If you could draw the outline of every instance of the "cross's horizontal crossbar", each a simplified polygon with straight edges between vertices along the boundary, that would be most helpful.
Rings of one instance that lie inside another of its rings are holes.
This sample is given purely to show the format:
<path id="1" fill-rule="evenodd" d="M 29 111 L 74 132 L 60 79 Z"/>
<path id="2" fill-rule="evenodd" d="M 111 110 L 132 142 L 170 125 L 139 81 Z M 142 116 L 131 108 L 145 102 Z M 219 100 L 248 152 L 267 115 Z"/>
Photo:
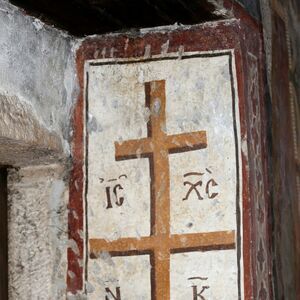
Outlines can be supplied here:
<path id="1" fill-rule="evenodd" d="M 139 239 L 135 238 L 123 238 L 113 241 L 108 241 L 104 239 L 89 239 L 91 257 L 97 257 L 98 254 L 102 252 L 108 252 L 112 255 L 123 255 L 130 254 L 130 252 L 139 252 L 144 253 L 162 249 L 170 249 L 170 253 L 194 251 L 198 250 L 202 251 L 228 249 L 235 249 L 235 231 L 223 231 L 219 232 L 201 233 L 190 234 L 172 235 L 169 237 L 162 235 L 143 237 Z"/>
<path id="2" fill-rule="evenodd" d="M 207 139 L 205 131 L 194 132 L 181 134 L 171 135 L 170 136 L 164 135 L 162 141 L 159 141 L 161 150 L 165 150 L 171 153 L 177 153 L 190 151 L 202 149 L 207 147 Z M 155 145 L 158 140 L 151 138 L 144 138 L 136 140 L 131 140 L 120 143 L 115 141 L 116 159 L 119 160 L 133 158 L 143 157 L 147 156 L 153 152 Z"/>
<path id="3" fill-rule="evenodd" d="M 165 140 L 165 147 L 168 149 L 169 153 L 176 153 L 185 152 L 189 151 L 202 149 L 207 147 L 207 142 L 206 131 L 197 131 L 199 132 L 194 132 L 182 134 L 167 136 Z"/>

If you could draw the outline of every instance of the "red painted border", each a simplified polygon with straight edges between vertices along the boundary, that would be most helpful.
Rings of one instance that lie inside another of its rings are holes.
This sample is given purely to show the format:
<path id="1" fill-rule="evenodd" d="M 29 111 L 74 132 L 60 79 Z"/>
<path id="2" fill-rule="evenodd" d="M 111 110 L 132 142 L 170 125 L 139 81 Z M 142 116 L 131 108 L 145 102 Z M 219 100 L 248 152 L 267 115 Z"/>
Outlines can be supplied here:
<path id="1" fill-rule="evenodd" d="M 237 73 L 241 132 L 241 141 L 251 143 L 251 132 L 249 132 L 249 124 L 248 107 L 251 103 L 251 96 L 248 92 L 247 85 L 248 76 L 247 71 L 249 66 L 246 55 L 250 51 L 262 63 L 262 49 L 261 28 L 254 19 L 245 14 L 239 5 L 233 5 L 234 11 L 242 20 L 220 21 L 211 26 L 208 24 L 193 26 L 189 29 L 180 29 L 163 32 L 151 32 L 144 34 L 129 34 L 109 35 L 86 39 L 77 52 L 77 70 L 80 86 L 80 95 L 74 113 L 73 121 L 74 135 L 72 145 L 73 166 L 70 183 L 69 222 L 69 238 L 74 240 L 79 249 L 68 249 L 68 274 L 67 281 L 68 291 L 74 294 L 83 290 L 84 241 L 81 234 L 84 230 L 83 200 L 84 186 L 84 132 L 84 93 L 84 64 L 86 60 L 103 58 L 108 58 L 113 48 L 114 58 L 123 58 L 144 57 L 146 45 L 151 45 L 151 55 L 161 55 L 162 45 L 169 41 L 168 53 L 179 51 L 179 46 L 184 45 L 184 52 L 234 49 Z M 256 294 L 256 270 L 257 260 L 254 249 L 256 240 L 255 227 L 255 221 L 252 216 L 254 205 L 251 200 L 255 191 L 251 190 L 251 181 L 255 179 L 251 175 L 251 158 L 242 152 L 243 203 L 243 237 L 244 283 L 245 299 L 253 299 Z M 261 104 L 263 107 L 263 82 L 258 83 L 261 88 Z M 265 71 L 261 69 L 260 75 Z M 230 1 L 225 1 L 226 6 Z M 268 282 L 268 289 L 271 290 L 270 286 Z M 267 126 L 262 124 L 263 129 Z"/>

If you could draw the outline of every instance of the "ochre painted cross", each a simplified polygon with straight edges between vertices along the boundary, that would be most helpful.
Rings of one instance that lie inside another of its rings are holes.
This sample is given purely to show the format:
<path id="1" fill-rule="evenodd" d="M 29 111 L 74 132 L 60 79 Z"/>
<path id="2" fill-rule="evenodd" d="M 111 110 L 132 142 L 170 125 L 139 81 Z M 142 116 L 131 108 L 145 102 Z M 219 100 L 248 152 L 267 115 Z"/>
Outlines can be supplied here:
<path id="1" fill-rule="evenodd" d="M 201 131 L 167 136 L 166 131 L 166 108 L 165 81 L 154 81 L 145 84 L 146 104 L 149 108 L 151 112 L 148 124 L 148 137 L 143 139 L 126 141 L 122 143 L 115 143 L 116 156 L 116 160 L 123 160 L 144 157 L 148 157 L 150 162 L 151 188 L 151 236 L 139 238 L 123 238 L 113 241 L 107 241 L 104 239 L 90 239 L 90 253 L 91 257 L 95 257 L 100 251 L 107 251 L 113 256 L 146 254 L 150 254 L 152 268 L 151 272 L 152 300 L 170 300 L 170 254 L 184 252 L 202 250 L 200 251 L 219 249 L 231 249 L 235 248 L 235 231 L 228 231 L 174 235 L 170 234 L 170 193 L 169 154 L 196 150 L 206 148 L 207 144 L 206 131 Z"/>

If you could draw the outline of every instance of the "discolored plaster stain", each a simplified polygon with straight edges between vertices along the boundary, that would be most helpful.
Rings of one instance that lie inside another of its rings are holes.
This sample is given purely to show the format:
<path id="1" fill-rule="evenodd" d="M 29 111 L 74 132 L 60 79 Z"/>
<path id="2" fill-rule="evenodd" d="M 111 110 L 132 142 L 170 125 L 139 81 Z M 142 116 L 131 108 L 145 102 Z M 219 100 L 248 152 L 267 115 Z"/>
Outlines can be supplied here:
<path id="1" fill-rule="evenodd" d="M 151 45 L 149 44 L 145 46 L 145 49 L 144 58 L 150 58 L 151 56 Z"/>

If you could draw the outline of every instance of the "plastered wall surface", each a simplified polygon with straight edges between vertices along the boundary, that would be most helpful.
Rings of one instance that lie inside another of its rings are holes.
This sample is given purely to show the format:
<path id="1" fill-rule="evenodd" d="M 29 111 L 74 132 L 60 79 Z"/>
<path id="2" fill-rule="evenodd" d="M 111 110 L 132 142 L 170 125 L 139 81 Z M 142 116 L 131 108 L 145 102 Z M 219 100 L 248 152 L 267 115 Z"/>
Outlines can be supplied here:
<path id="1" fill-rule="evenodd" d="M 66 34 L 58 30 L 45 25 L 38 20 L 28 16 L 5 0 L 0 0 L 0 75 L 0 95 L 11 97 L 17 97 L 23 104 L 28 106 L 33 115 L 35 115 L 40 123 L 44 125 L 49 131 L 53 131 L 61 139 L 66 151 L 68 146 L 64 142 L 70 135 L 69 128 L 71 108 L 75 98 L 73 94 L 76 93 L 76 74 L 74 66 L 74 55 L 73 46 L 74 40 Z"/>

